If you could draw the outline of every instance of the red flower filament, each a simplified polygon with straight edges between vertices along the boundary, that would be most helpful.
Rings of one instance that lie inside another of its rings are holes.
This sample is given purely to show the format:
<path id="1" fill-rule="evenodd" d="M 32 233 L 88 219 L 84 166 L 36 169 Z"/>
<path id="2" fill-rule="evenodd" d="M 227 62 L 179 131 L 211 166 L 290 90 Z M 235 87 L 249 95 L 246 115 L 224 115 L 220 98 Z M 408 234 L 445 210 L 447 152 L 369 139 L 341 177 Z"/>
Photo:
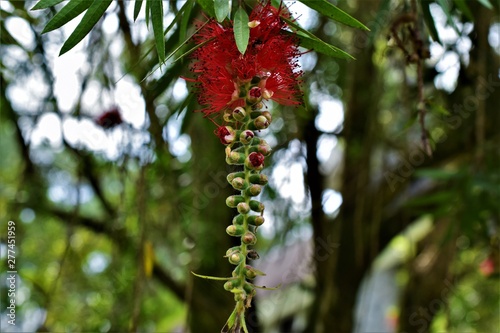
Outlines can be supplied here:
<path id="1" fill-rule="evenodd" d="M 279 16 L 291 17 L 285 7 L 276 8 L 270 5 L 270 1 L 256 6 L 250 15 L 250 38 L 246 52 L 243 56 L 237 48 L 234 37 L 232 24 L 222 25 L 213 20 L 209 21 L 201 31 L 194 37 L 197 44 L 206 43 L 194 52 L 193 56 L 195 60 L 191 70 L 196 76 L 195 80 L 198 91 L 198 101 L 203 107 L 202 112 L 207 116 L 218 114 L 224 110 L 255 103 L 262 99 L 271 100 L 283 105 L 297 105 L 301 103 L 301 93 L 298 84 L 298 80 L 301 75 L 297 61 L 301 53 L 298 49 L 297 39 L 283 32 L 287 25 Z"/>

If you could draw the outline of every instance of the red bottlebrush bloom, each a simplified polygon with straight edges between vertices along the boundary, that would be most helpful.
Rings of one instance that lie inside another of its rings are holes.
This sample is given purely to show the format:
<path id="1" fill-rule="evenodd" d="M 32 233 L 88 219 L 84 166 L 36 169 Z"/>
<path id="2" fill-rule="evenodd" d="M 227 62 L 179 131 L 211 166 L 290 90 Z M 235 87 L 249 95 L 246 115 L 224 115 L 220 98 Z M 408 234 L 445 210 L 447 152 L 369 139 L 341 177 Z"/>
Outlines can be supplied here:
<path id="1" fill-rule="evenodd" d="M 205 108 L 201 111 L 207 116 L 217 114 L 221 111 L 245 105 L 246 89 L 252 87 L 252 94 L 257 92 L 265 99 L 270 99 L 280 104 L 287 105 L 295 105 L 300 104 L 301 94 L 298 84 L 298 80 L 301 75 L 297 61 L 300 54 L 296 38 L 285 33 L 286 24 L 279 16 L 290 17 L 286 7 L 274 8 L 269 1 L 255 7 L 249 17 L 250 21 L 250 37 L 247 49 L 243 56 L 238 50 L 234 38 L 232 25 L 222 25 L 213 20 L 209 21 L 203 29 L 194 37 L 197 44 L 206 43 L 195 51 L 193 55 L 195 61 L 192 67 L 192 71 L 196 76 L 199 103 Z"/>
<path id="2" fill-rule="evenodd" d="M 96 118 L 95 122 L 100 126 L 106 129 L 112 128 L 122 123 L 123 122 L 120 111 L 117 107 L 114 107 L 104 112 L 98 117 Z"/>

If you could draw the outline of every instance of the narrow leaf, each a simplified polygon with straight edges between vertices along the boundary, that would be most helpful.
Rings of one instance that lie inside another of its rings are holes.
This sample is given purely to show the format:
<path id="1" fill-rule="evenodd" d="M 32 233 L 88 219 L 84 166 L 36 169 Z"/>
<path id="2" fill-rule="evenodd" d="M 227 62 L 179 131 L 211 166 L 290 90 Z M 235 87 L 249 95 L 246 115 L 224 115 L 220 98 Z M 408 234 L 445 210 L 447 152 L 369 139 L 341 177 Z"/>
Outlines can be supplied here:
<path id="1" fill-rule="evenodd" d="M 51 7 L 65 0 L 41 0 L 30 10 L 34 10 L 45 9 Z"/>
<path id="2" fill-rule="evenodd" d="M 173 61 L 176 62 L 186 56 L 192 53 L 193 52 L 197 49 L 201 47 L 215 39 L 215 37 L 213 37 L 201 43 L 196 45 L 178 57 Z M 175 51 L 171 53 L 175 53 Z M 169 57 L 170 59 L 170 56 Z"/>
<path id="3" fill-rule="evenodd" d="M 236 320 L 237 312 L 236 307 L 231 314 L 223 328 L 222 327 L 221 333 L 229 333 L 234 325 Z"/>
<path id="4" fill-rule="evenodd" d="M 432 15 L 430 11 L 430 1 L 420 1 L 420 5 L 421 7 L 424 20 L 430 35 L 434 41 L 440 43 L 438 44 L 442 44 Z"/>
<path id="5" fill-rule="evenodd" d="M 285 31 L 285 33 L 290 34 L 296 36 L 299 40 L 300 46 L 329 56 L 345 59 L 356 59 L 346 52 L 334 46 L 323 41 L 319 38 L 310 32 L 304 29 L 294 22 L 287 18 L 283 17 L 281 18 L 294 30 L 298 33 L 293 33 Z"/>
<path id="6" fill-rule="evenodd" d="M 191 23 L 191 13 L 194 5 L 194 1 L 190 0 L 187 0 L 184 5 L 183 5 L 179 11 L 183 11 L 183 13 L 181 16 L 181 21 L 179 27 L 180 31 L 179 40 L 184 40 L 186 39 L 186 35 L 189 29 L 188 29 Z"/>
<path id="7" fill-rule="evenodd" d="M 493 6 L 489 0 L 478 0 L 482 5 L 489 9 L 493 9 Z"/>
<path id="8" fill-rule="evenodd" d="M 253 284 L 251 284 L 253 287 L 264 290 L 276 290 L 280 288 L 281 288 L 281 283 L 275 287 L 258 286 Z"/>
<path id="9" fill-rule="evenodd" d="M 194 275 L 200 278 L 214 280 L 225 281 L 230 279 L 233 277 L 217 277 L 201 275 L 197 274 L 193 272 L 190 272 Z"/>
<path id="10" fill-rule="evenodd" d="M 42 34 L 59 28 L 75 18 L 82 13 L 92 5 L 92 1 L 78 0 L 71 0 L 58 12 L 52 18 L 43 29 Z"/>
<path id="11" fill-rule="evenodd" d="M 63 45 L 59 55 L 61 55 L 72 49 L 75 46 L 86 36 L 99 20 L 112 2 L 112 0 L 95 0 L 91 5 L 83 17 L 81 21 Z"/>
<path id="12" fill-rule="evenodd" d="M 360 22 L 351 16 L 329 2 L 325 0 L 298 0 L 307 6 L 332 19 L 338 22 L 357 28 L 369 31 L 370 29 Z"/>
<path id="13" fill-rule="evenodd" d="M 241 7 L 239 7 L 235 14 L 233 27 L 235 40 L 237 47 L 241 54 L 244 54 L 247 48 L 249 39 L 250 31 L 248 24 L 249 18 L 245 10 Z"/>
<path id="14" fill-rule="evenodd" d="M 214 0 L 196 0 L 196 1 L 198 4 L 207 15 L 211 18 L 215 17 L 214 2 Z"/>
<path id="15" fill-rule="evenodd" d="M 150 13 L 151 2 L 155 0 L 146 0 L 145 17 L 146 25 L 149 29 Z"/>
<path id="16" fill-rule="evenodd" d="M 143 1 L 144 0 L 136 0 L 134 6 L 134 12 L 133 16 L 134 22 L 136 21 L 142 7 Z"/>
<path id="17" fill-rule="evenodd" d="M 352 55 L 338 48 L 319 39 L 312 39 L 299 33 L 295 35 L 298 37 L 300 46 L 310 50 L 316 51 L 317 52 L 328 56 L 333 57 L 344 59 L 356 59 Z"/>
<path id="18" fill-rule="evenodd" d="M 151 3 L 151 20 L 155 39 L 158 56 L 160 62 L 164 62 L 165 58 L 165 41 L 163 33 L 163 4 L 161 0 L 152 0 Z"/>
<path id="19" fill-rule="evenodd" d="M 222 22 L 229 15 L 230 11 L 230 2 L 227 0 L 214 0 L 214 8 L 216 17 L 218 22 Z"/>

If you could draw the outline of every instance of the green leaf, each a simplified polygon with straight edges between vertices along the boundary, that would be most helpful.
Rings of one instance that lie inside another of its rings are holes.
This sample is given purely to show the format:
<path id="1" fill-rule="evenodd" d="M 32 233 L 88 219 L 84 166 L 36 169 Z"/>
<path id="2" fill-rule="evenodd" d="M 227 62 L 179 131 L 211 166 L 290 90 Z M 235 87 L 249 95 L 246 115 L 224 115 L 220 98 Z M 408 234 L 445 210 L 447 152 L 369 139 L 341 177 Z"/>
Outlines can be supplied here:
<path id="1" fill-rule="evenodd" d="M 151 20 L 155 39 L 158 56 L 160 62 L 165 62 L 165 41 L 163 31 L 163 4 L 161 0 L 152 0 L 150 10 L 151 8 Z"/>
<path id="2" fill-rule="evenodd" d="M 493 9 L 493 6 L 489 0 L 478 0 L 482 5 L 489 9 Z"/>
<path id="3" fill-rule="evenodd" d="M 92 1 L 78 0 L 71 0 L 56 14 L 52 18 L 43 29 L 42 34 L 59 28 L 75 18 L 82 13 L 92 5 Z"/>
<path id="4" fill-rule="evenodd" d="M 442 44 L 439 37 L 438 31 L 437 31 L 433 17 L 430 11 L 430 1 L 420 1 L 420 5 L 422 10 L 424 20 L 427 27 L 430 35 L 434 41 L 440 43 L 438 44 Z"/>
<path id="5" fill-rule="evenodd" d="M 214 0 L 196 0 L 196 1 L 198 4 L 207 15 L 211 18 L 215 17 L 214 2 Z"/>
<path id="6" fill-rule="evenodd" d="M 112 0 L 95 0 L 90 6 L 81 21 L 63 45 L 59 55 L 61 55 L 72 49 L 75 46 L 87 35 L 102 16 L 106 10 L 112 2 Z"/>
<path id="7" fill-rule="evenodd" d="M 248 45 L 250 30 L 249 25 L 248 27 L 249 18 L 245 10 L 241 7 L 239 7 L 235 14 L 233 27 L 235 40 L 237 47 L 241 54 L 244 54 Z"/>
<path id="8" fill-rule="evenodd" d="M 233 277 L 218 277 L 208 276 L 197 274 L 191 271 L 192 274 L 200 278 L 214 280 L 224 281 L 229 280 Z"/>
<path id="9" fill-rule="evenodd" d="M 145 15 L 146 26 L 149 27 L 150 15 L 150 9 L 152 0 L 146 0 Z"/>
<path id="10" fill-rule="evenodd" d="M 183 13 L 181 17 L 181 21 L 179 27 L 180 31 L 179 40 L 185 40 L 188 29 L 191 23 L 191 13 L 194 5 L 194 1 L 190 0 L 187 0 L 184 5 L 183 5 L 179 11 L 179 12 L 183 11 Z M 175 19 L 178 17 L 174 18 Z M 165 33 L 166 34 L 167 30 Z"/>
<path id="11" fill-rule="evenodd" d="M 222 22 L 229 15 L 230 11 L 230 2 L 227 0 L 214 0 L 214 5 L 215 15 L 217 19 L 218 22 Z"/>
<path id="12" fill-rule="evenodd" d="M 301 46 L 307 49 L 313 50 L 320 53 L 330 56 L 345 59 L 356 59 L 346 52 L 334 46 L 323 41 L 319 38 L 310 32 L 304 29 L 294 22 L 286 17 L 281 17 L 296 33 L 285 31 L 285 33 L 290 34 L 296 36 L 299 40 Z"/>
<path id="13" fill-rule="evenodd" d="M 196 45 L 178 57 L 173 61 L 175 62 L 192 53 L 193 52 L 197 49 L 214 40 L 215 37 L 213 37 L 201 43 Z M 167 59 L 168 59 L 181 48 L 179 47 L 169 55 Z M 183 43 L 182 45 L 184 45 Z"/>
<path id="14" fill-rule="evenodd" d="M 30 10 L 34 10 L 45 9 L 51 7 L 65 0 L 41 0 Z"/>
<path id="15" fill-rule="evenodd" d="M 465 0 L 454 0 L 454 2 L 456 6 L 470 21 L 474 21 L 474 18 Z"/>
<path id="16" fill-rule="evenodd" d="M 302 33 L 298 33 L 294 35 L 299 39 L 300 46 L 310 50 L 316 51 L 317 52 L 328 56 L 333 57 L 344 59 L 356 59 L 348 53 L 338 48 L 319 39 L 313 39 L 303 35 Z"/>
<path id="17" fill-rule="evenodd" d="M 332 19 L 338 22 L 357 28 L 368 31 L 370 31 L 370 29 L 360 22 L 351 16 L 329 2 L 325 0 L 298 0 L 307 6 Z"/>
<path id="18" fill-rule="evenodd" d="M 136 0 L 134 6 L 134 12 L 133 16 L 134 22 L 136 21 L 142 7 L 143 1 L 144 0 Z"/>
<path id="19" fill-rule="evenodd" d="M 226 333 L 231 332 L 231 328 L 234 326 L 237 316 L 237 309 L 235 308 L 228 319 L 221 332 L 224 333 Z"/>
<path id="20" fill-rule="evenodd" d="M 258 286 L 253 284 L 249 283 L 250 284 L 254 287 L 259 289 L 266 290 L 276 290 L 280 288 L 281 288 L 282 283 L 281 285 L 281 283 L 275 287 Z"/>

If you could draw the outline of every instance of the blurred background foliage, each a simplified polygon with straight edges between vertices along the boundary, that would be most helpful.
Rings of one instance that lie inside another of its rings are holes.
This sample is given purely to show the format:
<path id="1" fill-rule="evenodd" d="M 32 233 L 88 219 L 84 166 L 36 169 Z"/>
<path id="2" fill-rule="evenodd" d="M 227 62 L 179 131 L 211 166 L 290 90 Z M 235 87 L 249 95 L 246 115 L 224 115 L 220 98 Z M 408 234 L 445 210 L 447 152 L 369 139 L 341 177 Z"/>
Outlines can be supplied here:
<path id="1" fill-rule="evenodd" d="M 289 7 L 301 24 L 324 41 L 338 46 L 357 58 L 352 62 L 312 52 L 303 55 L 305 107 L 296 109 L 270 106 L 275 120 L 265 135 L 275 150 L 264 171 L 272 179 L 263 196 L 266 206 L 266 225 L 261 229 L 258 246 L 261 258 L 254 263 L 268 273 L 262 284 L 284 284 L 279 291 L 259 293 L 247 323 L 254 332 L 497 332 L 500 328 L 499 308 L 500 138 L 500 26 L 498 1 L 455 1 L 353 0 L 334 3 L 371 29 L 370 33 L 336 23 L 296 2 Z M 214 125 L 200 115 L 189 86 L 180 76 L 189 77 L 189 59 L 169 60 L 159 68 L 153 33 L 147 29 L 143 12 L 134 22 L 134 2 L 113 2 L 87 37 L 71 51 L 58 58 L 59 50 L 78 22 L 71 22 L 64 28 L 42 35 L 43 28 L 59 7 L 33 12 L 34 1 L 0 1 L 1 27 L 0 201 L 2 281 L 6 279 L 6 221 L 16 221 L 18 288 L 17 326 L 6 324 L 7 286 L 1 282 L 1 331 L 33 332 L 218 332 L 232 309 L 232 298 L 218 282 L 193 278 L 190 271 L 208 275 L 227 275 L 232 268 L 222 257 L 232 240 L 223 231 L 233 217 L 223 201 L 231 192 L 224 176 L 232 170 L 224 162 L 224 149 L 213 133 Z M 199 3 L 191 2 L 192 10 L 165 35 L 165 54 L 171 54 L 194 30 L 193 23 L 202 20 Z M 165 1 L 163 26 L 168 26 L 185 2 Z M 424 150 L 422 136 L 430 142 L 432 157 Z M 426 111 L 424 132 L 419 125 L 422 110 Z"/>

